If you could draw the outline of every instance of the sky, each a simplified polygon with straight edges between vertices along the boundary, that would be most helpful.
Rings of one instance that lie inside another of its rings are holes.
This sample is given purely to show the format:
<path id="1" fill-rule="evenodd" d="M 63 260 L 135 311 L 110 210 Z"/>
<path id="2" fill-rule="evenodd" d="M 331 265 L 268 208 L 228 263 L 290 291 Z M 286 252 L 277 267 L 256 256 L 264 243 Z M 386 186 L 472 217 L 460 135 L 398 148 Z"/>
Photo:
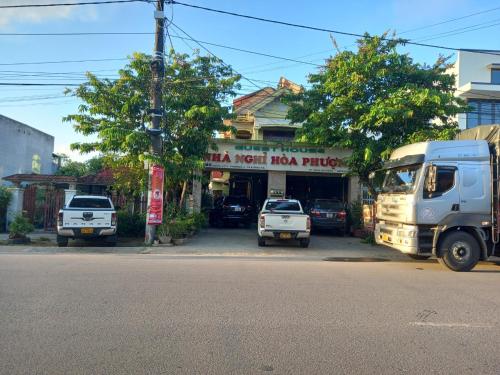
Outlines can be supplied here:
<path id="1" fill-rule="evenodd" d="M 126 63 L 126 58 L 136 51 L 152 53 L 154 35 L 19 36 L 5 35 L 11 33 L 154 32 L 154 5 L 145 3 L 128 3 L 62 7 L 7 9 L 0 9 L 0 82 L 81 83 L 87 70 L 100 76 L 113 78 Z M 355 33 L 381 34 L 389 29 L 411 40 L 457 48 L 500 49 L 500 0 L 354 0 L 350 1 L 324 0 L 309 1 L 283 0 L 182 0 L 182 2 L 261 17 Z M 249 20 L 176 5 L 168 5 L 166 16 L 195 39 L 320 64 L 335 52 L 330 34 Z M 74 160 L 83 160 L 87 157 L 69 150 L 70 143 L 86 141 L 85 137 L 75 132 L 71 124 L 61 121 L 64 116 L 77 112 L 79 101 L 75 98 L 63 96 L 64 86 L 46 87 L 22 87 L 0 86 L 0 114 L 10 117 L 55 136 L 55 152 L 69 154 Z M 298 84 L 307 84 L 307 76 L 318 69 L 314 66 L 258 56 L 207 45 L 208 49 L 244 76 L 263 86 L 275 86 L 282 75 Z M 418 62 L 431 64 L 441 55 L 453 55 L 452 51 L 407 45 L 400 50 L 408 53 Z M 174 37 L 183 33 L 170 26 L 175 51 L 190 53 L 197 45 Z M 0 5 L 74 2 L 78 0 L 0 0 Z M 354 49 L 356 38 L 333 34 L 340 49 Z M 39 64 L 47 62 L 91 59 L 117 59 L 112 61 L 72 62 L 52 64 Z M 243 79 L 241 93 L 247 93 L 257 89 Z M 466 17 L 459 20 L 444 22 L 461 17 Z"/>

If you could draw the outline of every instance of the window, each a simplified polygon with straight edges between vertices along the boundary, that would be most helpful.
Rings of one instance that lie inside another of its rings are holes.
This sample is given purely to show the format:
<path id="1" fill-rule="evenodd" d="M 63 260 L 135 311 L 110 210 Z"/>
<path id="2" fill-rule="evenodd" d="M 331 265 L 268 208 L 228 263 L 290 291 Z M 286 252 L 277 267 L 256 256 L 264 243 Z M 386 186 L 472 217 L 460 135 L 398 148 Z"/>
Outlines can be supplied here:
<path id="1" fill-rule="evenodd" d="M 35 154 L 32 157 L 32 173 L 39 174 L 41 173 L 41 158 L 39 155 Z"/>
<path id="2" fill-rule="evenodd" d="M 473 99 L 469 100 L 467 104 L 472 108 L 471 112 L 467 112 L 467 121 L 466 128 L 473 128 L 479 125 L 488 125 L 498 123 L 500 123 L 500 101 L 496 100 L 483 100 Z"/>
<path id="3" fill-rule="evenodd" d="M 112 208 L 108 199 L 98 198 L 73 198 L 70 203 L 69 206 L 71 208 L 95 209 L 103 209 Z"/>
<path id="4" fill-rule="evenodd" d="M 424 198 L 429 199 L 437 197 L 442 195 L 448 191 L 452 189 L 455 184 L 455 174 L 456 168 L 452 167 L 437 167 L 436 174 L 436 188 L 434 192 L 428 191 L 427 188 L 427 184 L 429 176 L 429 169 L 427 169 L 426 179 L 424 186 Z"/>
<path id="5" fill-rule="evenodd" d="M 265 208 L 266 211 L 300 211 L 301 209 L 299 203 L 295 201 L 272 201 L 268 202 Z"/>
<path id="6" fill-rule="evenodd" d="M 263 133 L 263 140 L 274 141 L 293 141 L 295 137 L 295 132 L 293 131 L 271 130 L 264 130 Z"/>
<path id="7" fill-rule="evenodd" d="M 494 84 L 500 84 L 500 69 L 492 69 L 491 72 L 491 83 Z"/>

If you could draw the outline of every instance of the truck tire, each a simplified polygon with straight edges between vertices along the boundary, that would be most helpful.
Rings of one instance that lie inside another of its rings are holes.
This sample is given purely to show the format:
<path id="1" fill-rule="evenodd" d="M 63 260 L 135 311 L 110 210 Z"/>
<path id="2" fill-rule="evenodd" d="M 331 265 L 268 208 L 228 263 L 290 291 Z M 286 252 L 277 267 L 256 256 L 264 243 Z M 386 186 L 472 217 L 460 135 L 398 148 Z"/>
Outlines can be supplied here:
<path id="1" fill-rule="evenodd" d="M 466 232 L 461 231 L 457 231 L 448 234 L 440 244 L 438 260 L 441 264 L 454 271 L 459 272 L 466 272 L 472 270 L 479 261 L 480 257 L 480 247 L 479 245 L 473 236 Z"/>
<path id="2" fill-rule="evenodd" d="M 259 236 L 258 237 L 258 246 L 260 247 L 264 247 L 266 246 L 266 242 L 264 238 Z"/>
<path id="3" fill-rule="evenodd" d="M 67 247 L 68 245 L 68 238 L 66 237 L 61 236 L 57 235 L 57 239 L 56 239 L 58 247 Z"/>
<path id="4" fill-rule="evenodd" d="M 307 248 L 309 247 L 310 239 L 308 238 L 303 238 L 305 239 L 300 239 L 299 242 L 301 247 L 303 248 Z"/>
<path id="5" fill-rule="evenodd" d="M 424 255 L 412 254 L 405 254 L 409 257 L 415 260 L 426 260 L 430 258 L 432 256 L 428 255 Z"/>

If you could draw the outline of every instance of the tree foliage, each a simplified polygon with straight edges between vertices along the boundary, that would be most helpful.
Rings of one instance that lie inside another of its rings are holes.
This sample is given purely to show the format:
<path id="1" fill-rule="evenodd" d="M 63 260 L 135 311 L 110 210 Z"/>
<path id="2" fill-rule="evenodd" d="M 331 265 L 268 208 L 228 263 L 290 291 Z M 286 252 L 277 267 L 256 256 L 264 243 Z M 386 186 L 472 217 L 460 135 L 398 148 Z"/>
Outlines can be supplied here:
<path id="1" fill-rule="evenodd" d="M 203 157 L 215 133 L 228 130 L 222 120 L 231 117 L 229 107 L 222 105 L 237 93 L 239 76 L 233 73 L 232 69 L 215 58 L 206 56 L 178 54 L 171 51 L 165 69 L 165 78 L 163 88 L 163 117 L 161 125 L 161 134 L 163 148 L 160 157 L 154 158 L 149 152 L 151 142 L 147 130 L 147 125 L 150 120 L 150 108 L 151 56 L 136 53 L 125 67 L 119 71 L 119 79 L 101 79 L 97 76 L 89 73 L 87 82 L 72 92 L 83 101 L 76 114 L 67 115 L 64 120 L 73 123 L 75 130 L 86 136 L 96 136 L 96 141 L 72 144 L 72 148 L 84 153 L 97 151 L 106 156 L 108 161 L 122 171 L 134 171 L 132 185 L 127 188 L 132 191 L 144 185 L 147 178 L 147 172 L 144 168 L 144 159 L 165 165 L 167 178 L 174 182 L 185 181 L 191 177 L 193 170 L 203 168 Z"/>
<path id="2" fill-rule="evenodd" d="M 315 74 L 310 75 L 311 88 L 288 98 L 291 107 L 289 116 L 293 122 L 304 122 L 298 137 L 304 140 L 328 146 L 344 147 L 352 150 L 352 155 L 346 160 L 352 174 L 357 174 L 362 182 L 369 185 L 368 173 L 381 167 L 383 160 L 389 157 L 392 150 L 404 144 L 431 139 L 450 139 L 457 132 L 457 124 L 452 116 L 465 111 L 465 104 L 454 96 L 454 76 L 446 74 L 447 59 L 440 57 L 433 66 L 422 65 L 413 61 L 409 55 L 398 53 L 397 46 L 403 42 L 388 38 L 384 35 L 380 37 L 366 37 L 359 40 L 357 52 L 343 51 L 329 59 L 326 67 Z"/>
<path id="3" fill-rule="evenodd" d="M 62 163 L 61 167 L 57 170 L 55 174 L 58 175 L 80 177 L 91 174 L 95 174 L 101 171 L 105 168 L 105 162 L 104 157 L 98 156 L 91 158 L 84 162 L 79 162 L 72 160 L 66 155 L 62 155 Z"/>

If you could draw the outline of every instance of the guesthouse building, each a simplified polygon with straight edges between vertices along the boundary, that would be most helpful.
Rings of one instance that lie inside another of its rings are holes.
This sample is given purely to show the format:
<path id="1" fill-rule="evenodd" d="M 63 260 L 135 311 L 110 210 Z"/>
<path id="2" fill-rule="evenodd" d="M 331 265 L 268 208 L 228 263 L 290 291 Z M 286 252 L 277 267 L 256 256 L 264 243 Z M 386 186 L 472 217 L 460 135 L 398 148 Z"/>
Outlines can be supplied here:
<path id="1" fill-rule="evenodd" d="M 295 133 L 302 125 L 293 123 L 286 119 L 289 107 L 281 101 L 283 96 L 290 92 L 297 92 L 301 87 L 282 77 L 277 88 L 267 87 L 234 100 L 233 107 L 235 118 L 227 122 L 234 130 L 215 140 L 216 146 L 209 150 L 205 158 L 205 167 L 210 175 L 209 188 L 214 196 L 221 195 L 245 195 L 252 201 L 261 204 L 267 197 L 286 197 L 298 199 L 304 204 L 308 201 L 317 198 L 337 199 L 344 202 L 351 202 L 360 198 L 360 190 L 357 177 L 347 177 L 348 170 L 344 160 L 350 155 L 349 150 L 338 148 L 328 148 L 296 141 Z"/>

